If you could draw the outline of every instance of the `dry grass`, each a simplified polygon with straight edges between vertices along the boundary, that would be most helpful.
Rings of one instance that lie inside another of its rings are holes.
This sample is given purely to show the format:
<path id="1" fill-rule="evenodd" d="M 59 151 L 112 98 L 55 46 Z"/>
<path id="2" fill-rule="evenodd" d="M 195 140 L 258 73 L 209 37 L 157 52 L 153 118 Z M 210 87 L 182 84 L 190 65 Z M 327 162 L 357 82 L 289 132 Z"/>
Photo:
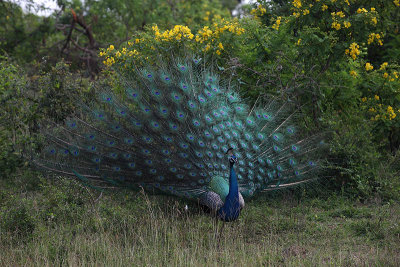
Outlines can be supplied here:
<path id="1" fill-rule="evenodd" d="M 194 205 L 189 204 L 189 211 L 185 212 L 183 208 L 185 203 L 165 196 L 149 196 L 124 192 L 115 195 L 105 194 L 96 204 L 91 205 L 89 201 L 75 201 L 85 192 L 78 189 L 68 193 L 61 185 L 46 186 L 32 192 L 12 192 L 12 198 L 0 198 L 3 220 L 0 239 L 0 266 L 52 266 L 56 265 L 145 266 L 321 266 L 327 265 L 342 266 L 400 266 L 400 205 L 395 203 L 387 204 L 378 203 L 362 204 L 343 198 L 333 197 L 324 200 L 314 199 L 295 200 L 291 197 L 283 196 L 273 200 L 262 197 L 252 202 L 248 203 L 238 222 L 223 224 L 204 214 Z M 19 205 L 29 207 L 24 211 L 15 207 Z M 7 220 L 15 220 L 14 224 L 6 224 Z M 28 227 L 20 223 L 24 220 L 28 222 Z"/>

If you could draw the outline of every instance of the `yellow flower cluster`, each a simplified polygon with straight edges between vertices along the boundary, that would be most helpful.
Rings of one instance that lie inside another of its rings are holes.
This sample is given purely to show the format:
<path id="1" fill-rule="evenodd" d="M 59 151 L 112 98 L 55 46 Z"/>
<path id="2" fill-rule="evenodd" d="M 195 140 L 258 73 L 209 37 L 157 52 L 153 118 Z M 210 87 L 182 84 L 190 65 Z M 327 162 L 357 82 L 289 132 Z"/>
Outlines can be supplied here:
<path id="1" fill-rule="evenodd" d="M 358 75 L 357 72 L 353 70 L 351 70 L 350 73 L 350 75 L 354 77 L 355 79 Z"/>
<path id="2" fill-rule="evenodd" d="M 352 43 L 349 48 L 350 49 L 346 49 L 345 52 L 346 54 L 350 55 L 353 59 L 354 60 L 356 59 L 357 55 L 361 54 L 360 53 L 359 49 L 359 45 L 356 43 Z"/>
<path id="3" fill-rule="evenodd" d="M 217 41 L 222 33 L 229 32 L 233 34 L 239 35 L 243 34 L 245 30 L 238 25 L 240 24 L 236 21 L 228 21 L 224 19 L 220 19 L 220 20 L 216 22 L 211 26 L 206 26 L 199 30 L 195 37 L 195 41 L 201 44 L 204 42 L 205 46 L 202 51 L 207 51 L 214 47 L 217 49 L 215 52 L 219 56 L 224 48 L 223 43 Z"/>
<path id="4" fill-rule="evenodd" d="M 101 57 L 105 57 L 104 61 L 103 59 L 103 64 L 109 67 L 113 65 L 118 61 L 118 62 L 122 62 L 126 60 L 126 56 L 133 57 L 139 55 L 139 52 L 135 49 L 130 50 L 125 47 L 123 47 L 120 51 L 115 49 L 114 45 L 110 45 L 104 52 L 104 50 L 99 52 L 99 56 Z M 127 43 L 129 47 L 133 45 L 133 43 L 129 41 Z M 136 38 L 135 43 L 139 43 L 140 41 L 141 40 L 137 39 Z"/>
<path id="5" fill-rule="evenodd" d="M 224 50 L 224 47 L 222 43 L 220 42 L 218 45 L 218 50 L 216 52 L 217 55 L 220 55 L 221 54 L 221 50 Z"/>
<path id="6" fill-rule="evenodd" d="M 344 21 L 343 24 L 345 28 L 347 28 L 351 27 L 351 23 L 348 21 Z"/>
<path id="7" fill-rule="evenodd" d="M 340 30 L 341 28 L 341 24 L 335 21 L 332 23 L 332 28 L 337 29 L 335 30 Z"/>
<path id="8" fill-rule="evenodd" d="M 331 27 L 337 30 L 339 30 L 341 29 L 341 25 L 338 21 L 338 18 L 344 18 L 345 16 L 345 14 L 341 11 L 337 11 L 339 12 L 332 12 L 331 14 L 333 21 Z M 351 26 L 350 22 L 346 21 L 343 24 L 345 28 L 349 28 Z"/>
<path id="9" fill-rule="evenodd" d="M 197 43 L 198 42 L 203 43 L 205 41 L 212 38 L 213 36 L 213 31 L 208 27 L 210 26 L 205 26 L 205 27 L 199 30 L 198 34 L 197 34 L 195 39 Z"/>
<path id="10" fill-rule="evenodd" d="M 364 8 L 358 8 L 357 12 L 358 14 L 363 13 L 369 13 L 367 12 L 369 11 Z"/>
<path id="11" fill-rule="evenodd" d="M 375 17 L 374 16 L 371 20 L 374 25 L 377 25 L 377 18 Z"/>
<path id="12" fill-rule="evenodd" d="M 281 22 L 282 17 L 279 16 L 276 20 L 272 27 L 273 29 L 278 30 L 279 30 L 279 29 Z"/>
<path id="13" fill-rule="evenodd" d="M 137 38 L 136 38 L 134 42 L 130 42 L 130 41 L 127 42 L 128 46 L 133 46 L 133 44 L 138 44 L 141 40 Z"/>
<path id="14" fill-rule="evenodd" d="M 251 10 L 250 13 L 251 14 L 256 17 L 260 17 L 264 15 L 266 12 L 266 10 L 260 3 L 257 7 L 257 8 Z"/>
<path id="15" fill-rule="evenodd" d="M 365 68 L 368 72 L 369 71 L 373 69 L 373 65 L 369 63 L 366 63 Z"/>
<path id="16" fill-rule="evenodd" d="M 344 18 L 345 16 L 345 14 L 341 11 L 337 12 L 332 12 L 331 14 L 333 18 L 336 17 Z"/>
<path id="17" fill-rule="evenodd" d="M 384 108 L 382 103 L 377 103 L 369 102 L 374 105 L 376 106 L 374 107 L 369 107 L 368 111 L 371 113 L 380 113 L 373 116 L 371 118 L 372 121 L 376 121 L 380 119 L 383 120 L 387 120 L 387 119 L 391 120 L 396 119 L 397 115 L 393 107 L 389 105 L 385 108 Z M 370 98 L 364 97 L 360 100 L 365 103 L 372 98 Z M 380 101 L 380 97 L 376 94 L 373 99 L 376 101 Z M 400 109 L 398 111 L 400 114 Z"/>
<path id="18" fill-rule="evenodd" d="M 301 8 L 302 5 L 301 0 L 293 0 L 293 6 L 296 8 Z"/>
<path id="19" fill-rule="evenodd" d="M 394 0 L 393 3 L 398 7 L 400 7 L 400 0 Z"/>
<path id="20" fill-rule="evenodd" d="M 388 62 L 385 62 L 381 64 L 380 69 L 381 70 L 387 69 L 385 68 L 388 66 Z"/>
<path id="21" fill-rule="evenodd" d="M 328 6 L 324 4 L 323 6 L 322 4 L 322 11 L 324 11 L 328 9 Z"/>
<path id="22" fill-rule="evenodd" d="M 368 44 L 370 44 L 374 42 L 375 41 L 380 45 L 381 45 L 382 47 L 383 43 L 381 39 L 381 35 L 377 33 L 378 34 L 372 33 L 368 36 L 368 41 L 367 39 Z"/>
<path id="23" fill-rule="evenodd" d="M 210 11 L 206 11 L 205 14 L 206 12 L 206 16 L 203 17 L 203 20 L 208 21 L 209 21 L 209 17 L 211 13 Z"/>
<path id="24" fill-rule="evenodd" d="M 133 50 L 132 50 L 128 52 L 128 56 L 132 57 L 137 55 L 140 53 L 135 49 Z"/>
<path id="25" fill-rule="evenodd" d="M 104 62 L 102 63 L 109 67 L 113 65 L 115 62 L 115 61 L 114 57 L 110 56 L 112 57 L 107 57 L 106 60 L 102 61 Z"/>
<path id="26" fill-rule="evenodd" d="M 212 42 L 219 38 L 220 35 L 227 31 L 237 35 L 240 35 L 244 33 L 244 28 L 239 27 L 239 23 L 236 21 L 230 22 L 223 19 L 221 19 L 218 24 L 216 21 L 212 26 L 212 28 L 211 29 L 208 25 L 199 30 L 197 34 L 196 33 L 195 41 L 199 43 L 203 43 L 211 40 L 211 42 Z"/>
<path id="27" fill-rule="evenodd" d="M 113 55 L 109 55 L 112 54 L 115 48 L 114 45 L 110 45 L 106 50 L 103 50 L 99 52 L 99 56 L 102 57 L 106 57 L 104 61 L 103 59 L 103 64 L 109 67 L 109 66 L 113 66 L 111 65 L 115 64 L 115 59 Z M 119 52 L 117 52 L 116 55 L 118 57 L 122 54 Z"/>
<path id="28" fill-rule="evenodd" d="M 393 71 L 389 76 L 389 73 L 385 72 L 383 75 L 383 77 L 388 79 L 391 82 L 396 81 L 394 80 L 399 79 L 400 75 L 400 73 L 396 71 Z"/>
<path id="29" fill-rule="evenodd" d="M 164 31 L 165 32 L 160 33 L 160 32 L 157 25 L 152 27 L 153 30 L 155 34 L 156 40 L 167 41 L 175 40 L 180 41 L 185 38 L 191 40 L 194 36 L 191 31 L 187 26 L 179 25 L 175 25 L 173 29 Z"/>
<path id="30" fill-rule="evenodd" d="M 395 118 L 396 117 L 396 113 L 394 111 L 392 106 L 391 108 L 390 104 L 387 108 L 387 112 L 389 116 L 390 121 L 391 120 Z"/>

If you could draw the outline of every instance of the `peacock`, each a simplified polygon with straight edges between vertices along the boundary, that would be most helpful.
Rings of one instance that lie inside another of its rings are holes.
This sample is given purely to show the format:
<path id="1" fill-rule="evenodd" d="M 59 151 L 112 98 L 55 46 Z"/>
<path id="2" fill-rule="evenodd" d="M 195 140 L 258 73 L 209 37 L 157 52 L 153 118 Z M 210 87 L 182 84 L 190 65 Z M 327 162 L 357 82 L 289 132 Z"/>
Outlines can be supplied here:
<path id="1" fill-rule="evenodd" d="M 187 57 L 158 67 L 146 66 L 135 66 L 128 70 L 116 71 L 121 88 L 117 92 L 105 87 L 96 87 L 95 99 L 88 101 L 78 100 L 80 106 L 61 125 L 51 121 L 41 128 L 47 145 L 33 160 L 34 165 L 45 171 L 78 179 L 85 185 L 99 189 L 106 188 L 142 188 L 149 192 L 169 194 L 195 201 L 208 208 L 222 221 L 235 221 L 245 205 L 244 198 L 249 198 L 260 192 L 291 187 L 317 179 L 320 168 L 316 152 L 320 148 L 316 137 L 303 137 L 297 127 L 298 111 L 293 101 L 277 96 L 261 96 L 251 107 L 246 103 L 233 83 L 229 80 L 220 79 L 212 64 L 207 65 L 201 58 Z"/>

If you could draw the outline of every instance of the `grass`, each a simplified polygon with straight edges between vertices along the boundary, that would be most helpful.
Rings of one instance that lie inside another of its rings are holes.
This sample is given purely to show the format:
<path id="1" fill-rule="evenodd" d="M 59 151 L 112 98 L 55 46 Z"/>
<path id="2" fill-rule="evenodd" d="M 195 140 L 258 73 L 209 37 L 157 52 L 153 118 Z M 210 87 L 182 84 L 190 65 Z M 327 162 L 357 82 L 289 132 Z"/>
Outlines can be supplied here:
<path id="1" fill-rule="evenodd" d="M 0 266 L 100 265 L 105 266 L 283 266 L 372 266 L 400 266 L 400 205 L 396 203 L 382 203 L 375 201 L 364 203 L 332 195 L 325 198 L 295 197 L 289 194 L 265 195 L 248 202 L 238 221 L 224 225 L 205 214 L 194 204 L 166 196 L 149 196 L 140 192 L 122 191 L 105 193 L 95 202 L 98 192 L 90 191 L 68 180 L 45 180 L 34 177 L 27 180 L 0 181 Z M 184 211 L 184 204 L 189 204 L 189 211 Z"/>

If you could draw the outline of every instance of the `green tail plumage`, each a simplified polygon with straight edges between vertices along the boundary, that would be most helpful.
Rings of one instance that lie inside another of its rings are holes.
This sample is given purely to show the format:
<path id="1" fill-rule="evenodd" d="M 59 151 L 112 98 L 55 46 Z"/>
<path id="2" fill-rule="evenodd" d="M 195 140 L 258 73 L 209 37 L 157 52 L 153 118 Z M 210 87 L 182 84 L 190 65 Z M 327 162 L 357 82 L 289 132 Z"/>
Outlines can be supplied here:
<path id="1" fill-rule="evenodd" d="M 97 98 L 90 104 L 81 103 L 81 108 L 71 115 L 64 125 L 55 125 L 51 123 L 43 131 L 47 139 L 48 146 L 41 155 L 34 159 L 35 165 L 45 170 L 65 176 L 77 177 L 85 183 L 98 188 L 117 187 L 134 187 L 141 186 L 148 190 L 154 190 L 197 200 L 205 191 L 227 191 L 212 182 L 213 177 L 229 178 L 229 165 L 225 154 L 229 147 L 233 148 L 238 159 L 236 170 L 241 194 L 248 197 L 259 191 L 275 189 L 298 184 L 314 179 L 319 169 L 317 161 L 312 159 L 318 146 L 318 137 L 301 138 L 295 126 L 296 120 L 296 110 L 291 103 L 272 98 L 267 100 L 262 99 L 252 107 L 243 102 L 237 91 L 227 83 L 220 80 L 217 74 L 196 60 L 182 60 L 177 63 L 161 70 L 157 69 L 142 68 L 119 74 L 119 78 L 124 90 L 123 94 L 115 94 L 105 89 L 98 89 Z"/>

